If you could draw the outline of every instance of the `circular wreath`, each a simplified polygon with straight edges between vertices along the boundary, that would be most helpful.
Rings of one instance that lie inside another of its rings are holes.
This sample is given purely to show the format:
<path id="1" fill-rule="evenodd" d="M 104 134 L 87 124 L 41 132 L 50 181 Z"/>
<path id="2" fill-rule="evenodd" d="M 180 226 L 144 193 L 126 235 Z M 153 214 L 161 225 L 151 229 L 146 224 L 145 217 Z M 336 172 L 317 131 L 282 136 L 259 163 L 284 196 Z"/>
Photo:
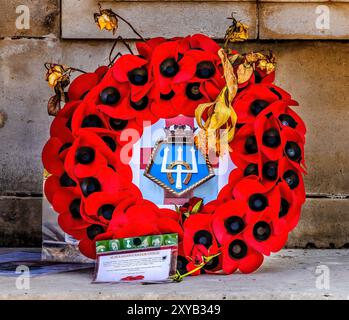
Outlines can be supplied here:
<path id="1" fill-rule="evenodd" d="M 151 124 L 162 118 L 171 118 L 180 115 L 194 117 L 198 105 L 215 101 L 226 84 L 222 62 L 218 54 L 221 47 L 205 35 L 197 34 L 190 37 L 169 39 L 155 38 L 137 44 L 138 55 L 127 54 L 122 56 L 110 67 L 100 67 L 94 72 L 80 75 L 71 84 L 67 94 L 69 100 L 53 120 L 50 131 L 50 137 L 43 150 L 43 165 L 50 174 L 44 185 L 46 197 L 58 214 L 58 222 L 62 229 L 79 241 L 80 251 L 88 257 L 95 258 L 95 241 L 107 239 L 169 233 L 178 233 L 179 241 L 178 269 L 182 273 L 219 273 L 230 274 L 237 270 L 246 273 L 254 271 L 262 264 L 264 256 L 279 250 L 285 245 L 290 231 L 297 225 L 305 195 L 303 179 L 305 124 L 290 107 L 297 104 L 287 92 L 273 84 L 274 74 L 257 65 L 248 79 L 238 84 L 238 90 L 231 106 L 237 114 L 236 133 L 230 144 L 230 155 L 237 168 L 230 173 L 228 184 L 221 189 L 216 200 L 203 205 L 202 199 L 194 198 L 177 210 L 164 209 L 143 198 L 139 188 L 132 183 L 132 172 L 130 166 L 122 160 L 123 146 L 137 142 L 124 139 L 123 134 L 127 129 L 136 130 L 141 137 L 143 130 L 143 120 Z"/>

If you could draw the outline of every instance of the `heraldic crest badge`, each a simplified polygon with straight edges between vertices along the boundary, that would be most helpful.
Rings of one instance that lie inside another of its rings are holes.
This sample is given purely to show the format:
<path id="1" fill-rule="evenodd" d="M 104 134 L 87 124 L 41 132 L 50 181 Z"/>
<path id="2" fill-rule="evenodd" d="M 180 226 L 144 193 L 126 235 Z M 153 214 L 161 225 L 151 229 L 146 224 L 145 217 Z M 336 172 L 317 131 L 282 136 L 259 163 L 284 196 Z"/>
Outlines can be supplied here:
<path id="1" fill-rule="evenodd" d="M 197 187 L 210 179 L 215 175 L 211 165 L 207 157 L 200 152 L 194 143 L 194 128 L 188 125 L 174 125 L 164 128 L 166 137 L 157 141 L 144 173 L 145 176 L 166 190 L 177 196 L 181 196 Z"/>

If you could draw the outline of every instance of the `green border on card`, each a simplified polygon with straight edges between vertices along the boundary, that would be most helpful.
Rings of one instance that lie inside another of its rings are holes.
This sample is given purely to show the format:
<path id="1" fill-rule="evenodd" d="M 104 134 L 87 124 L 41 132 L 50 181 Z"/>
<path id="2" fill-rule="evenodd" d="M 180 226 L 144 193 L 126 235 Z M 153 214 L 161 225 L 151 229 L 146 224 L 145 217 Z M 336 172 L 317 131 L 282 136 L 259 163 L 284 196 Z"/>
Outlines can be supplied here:
<path id="1" fill-rule="evenodd" d="M 167 246 L 178 245 L 178 234 L 174 233 L 170 234 L 155 235 L 136 237 L 116 239 L 96 241 L 96 250 L 97 254 L 108 252 L 115 252 L 125 250 L 137 250 L 147 248 L 154 248 L 163 246 Z"/>

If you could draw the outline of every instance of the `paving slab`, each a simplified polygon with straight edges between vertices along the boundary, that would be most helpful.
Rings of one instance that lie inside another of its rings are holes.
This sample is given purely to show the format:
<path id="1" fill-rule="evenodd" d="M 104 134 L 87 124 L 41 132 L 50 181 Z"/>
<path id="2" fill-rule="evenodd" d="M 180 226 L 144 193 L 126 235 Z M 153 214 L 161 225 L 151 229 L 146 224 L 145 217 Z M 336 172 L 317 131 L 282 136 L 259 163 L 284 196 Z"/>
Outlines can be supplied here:
<path id="1" fill-rule="evenodd" d="M 349 299 L 349 250 L 295 250 L 283 250 L 267 258 L 264 264 L 257 272 L 247 275 L 237 273 L 229 276 L 207 275 L 196 277 L 189 277 L 180 283 L 154 284 L 150 285 L 134 284 L 91 284 L 93 270 L 64 273 L 40 277 L 30 278 L 30 290 L 17 290 L 16 285 L 16 278 L 0 277 L 0 299 L 67 299 L 71 300 L 88 299 L 114 300 L 181 299 L 206 299 L 211 300 L 236 299 Z M 3 253 L 5 249 L 0 249 Z"/>

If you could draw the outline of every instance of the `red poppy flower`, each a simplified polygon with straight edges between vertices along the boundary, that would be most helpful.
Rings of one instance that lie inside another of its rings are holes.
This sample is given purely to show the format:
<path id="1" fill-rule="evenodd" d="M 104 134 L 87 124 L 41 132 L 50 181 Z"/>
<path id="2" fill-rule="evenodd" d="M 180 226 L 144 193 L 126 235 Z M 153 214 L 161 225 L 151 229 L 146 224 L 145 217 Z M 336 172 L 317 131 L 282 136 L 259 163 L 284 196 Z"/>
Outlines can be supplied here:
<path id="1" fill-rule="evenodd" d="M 195 245 L 189 258 L 189 261 L 186 266 L 186 271 L 188 272 L 195 271 L 191 273 L 192 277 L 198 275 L 202 273 L 208 273 L 212 274 L 219 273 L 221 269 L 222 260 L 221 260 L 220 256 L 213 257 L 212 259 L 207 262 L 204 257 L 209 257 L 209 251 L 204 245 L 200 245 Z M 196 269 L 202 265 L 205 264 L 197 270 Z"/>
<path id="2" fill-rule="evenodd" d="M 213 234 L 210 230 L 211 236 L 205 232 L 212 229 L 208 223 L 219 201 L 214 200 L 201 207 L 199 213 L 194 214 L 194 213 L 189 216 L 189 224 L 184 223 L 185 226 L 191 225 L 190 221 L 194 221 L 193 228 L 195 224 L 195 220 L 203 216 L 203 217 L 207 218 L 203 225 L 203 229 L 194 234 L 194 245 L 190 256 L 186 255 L 184 248 L 184 244 L 188 249 L 188 242 L 190 247 L 192 240 L 186 226 L 184 228 L 186 235 L 186 241 L 181 242 L 178 260 L 178 269 L 181 274 L 194 270 L 203 263 L 205 264 L 190 275 L 198 275 L 201 273 L 221 273 L 221 257 L 219 256 L 214 257 L 208 261 L 203 257 L 209 257 L 213 252 L 218 253 L 218 247 L 216 242 L 208 248 L 207 244 L 202 239 L 208 236 L 210 241 Z M 194 197 L 186 204 L 190 207 L 195 207 L 193 206 L 203 199 Z M 204 237 L 200 240 L 196 239 L 196 238 Z M 204 242 L 204 245 L 200 244 Z M 196 245 L 195 240 L 198 244 Z"/>
<path id="3" fill-rule="evenodd" d="M 257 175 L 258 175 L 261 182 L 266 189 L 267 190 L 269 190 L 275 187 L 275 186 L 279 181 L 281 177 L 282 173 L 282 171 L 278 160 L 272 160 L 267 157 L 263 155 L 261 157 L 261 162 L 258 167 L 257 171 Z M 248 171 L 249 168 L 244 169 Z"/>
<path id="4" fill-rule="evenodd" d="M 183 92 L 179 86 L 176 87 L 167 94 L 161 94 L 158 88 L 155 85 L 150 93 L 152 101 L 151 107 L 151 111 L 156 117 L 165 119 L 177 117 L 181 114 L 181 108 L 183 101 L 184 97 Z"/>
<path id="5" fill-rule="evenodd" d="M 278 219 L 273 222 L 274 230 L 276 234 L 278 234 L 292 231 L 298 223 L 300 217 L 301 211 L 302 203 L 301 199 L 298 199 L 289 187 L 285 181 L 278 183 L 277 187 L 279 190 L 281 197 L 280 209 Z"/>
<path id="6" fill-rule="evenodd" d="M 223 274 L 222 268 L 222 264 L 223 260 L 222 254 L 220 254 L 207 261 L 206 261 L 201 271 L 201 273 L 210 274 Z"/>
<path id="7" fill-rule="evenodd" d="M 167 94 L 173 90 L 173 81 L 176 76 L 180 71 L 180 66 L 179 57 L 184 53 L 179 51 L 180 49 L 177 41 L 167 41 L 155 47 L 152 57 L 151 64 L 151 68 L 153 73 L 154 81 L 154 86 L 158 89 L 160 94 Z"/>
<path id="8" fill-rule="evenodd" d="M 138 120 L 134 115 L 132 115 L 130 110 L 124 110 L 123 116 L 118 116 L 114 118 L 109 116 L 104 107 L 111 108 L 106 105 L 100 105 L 100 95 L 105 85 L 104 80 L 102 83 L 90 92 L 86 100 L 84 100 L 83 105 L 79 106 L 73 117 L 73 131 L 74 133 L 81 128 L 93 128 L 94 131 L 101 131 L 101 129 L 105 129 L 112 130 L 115 134 L 118 144 L 123 145 L 137 142 L 140 138 L 143 132 L 143 120 L 141 115 Z M 150 125 L 154 119 L 152 115 L 146 125 Z M 115 109 L 121 107 L 118 103 Z M 108 78 L 110 74 L 109 73 L 105 76 Z M 127 101 L 127 97 L 123 99 Z M 122 104 L 126 103 L 130 102 L 122 102 Z"/>
<path id="9" fill-rule="evenodd" d="M 254 72 L 253 76 L 254 78 L 254 82 L 258 84 L 259 83 L 271 84 L 274 83 L 275 79 L 275 71 L 271 72 L 268 75 L 265 70 L 262 70 L 257 67 Z"/>
<path id="10" fill-rule="evenodd" d="M 108 240 L 113 239 L 113 234 L 110 232 L 105 232 L 105 230 L 103 226 L 99 224 L 91 224 L 85 229 L 85 233 L 84 237 L 80 240 L 79 245 L 79 249 L 82 254 L 91 259 L 95 259 L 96 257 L 96 243 L 97 241 Z"/>
<path id="11" fill-rule="evenodd" d="M 69 101 L 74 101 L 83 100 L 87 93 L 98 84 L 99 80 L 99 76 L 95 73 L 84 73 L 75 78 L 70 85 L 68 91 L 68 95 Z"/>
<path id="12" fill-rule="evenodd" d="M 189 50 L 179 62 L 179 71 L 174 78 L 174 82 L 177 83 L 189 82 L 194 83 L 210 83 L 214 85 L 217 89 L 219 94 L 220 90 L 226 85 L 222 72 L 221 61 L 217 54 L 218 53 L 212 54 L 212 53 L 199 50 Z"/>
<path id="13" fill-rule="evenodd" d="M 71 125 L 72 131 L 75 136 L 77 131 L 81 128 L 102 128 L 107 129 L 109 126 L 108 117 L 106 116 L 97 109 L 95 105 L 89 104 L 84 100 L 78 107 L 75 111 L 72 118 Z"/>
<path id="14" fill-rule="evenodd" d="M 203 262 L 203 256 L 208 257 L 211 255 L 217 254 L 219 252 L 218 245 L 214 236 L 211 225 L 212 221 L 212 214 L 203 214 L 202 213 L 190 215 L 185 221 L 183 227 L 184 230 L 183 245 L 184 254 L 190 261 L 187 266 L 188 271 L 192 270 L 198 266 L 199 264 Z"/>
<path id="15" fill-rule="evenodd" d="M 179 274 L 183 274 L 187 272 L 187 266 L 189 262 L 189 261 L 185 256 L 183 248 L 183 241 L 180 241 L 178 244 L 177 264 L 177 270 L 181 273 Z"/>
<path id="16" fill-rule="evenodd" d="M 257 251 L 265 255 L 270 255 L 271 252 L 276 252 L 282 249 L 282 247 L 286 244 L 288 237 L 288 233 L 286 232 L 281 233 L 277 234 L 274 229 L 274 225 L 273 224 L 275 220 L 272 213 L 267 210 L 266 212 L 262 212 L 252 216 L 247 227 L 243 234 L 243 236 L 248 245 L 255 249 Z"/>
<path id="17" fill-rule="evenodd" d="M 132 175 L 128 176 L 123 174 L 119 172 L 114 171 L 114 169 L 106 167 L 102 170 L 101 170 L 95 174 L 88 177 L 83 178 L 78 180 L 80 187 L 81 191 L 84 197 L 87 198 L 92 194 L 96 192 L 101 192 L 114 193 L 119 191 L 124 190 L 130 187 L 132 180 Z"/>
<path id="18" fill-rule="evenodd" d="M 304 146 L 305 140 L 304 136 L 300 135 L 297 131 L 287 126 L 282 127 L 281 133 L 282 143 L 283 149 L 286 156 L 301 172 L 305 172 L 304 167 L 305 167 L 304 152 Z"/>
<path id="19" fill-rule="evenodd" d="M 72 123 L 71 125 L 73 115 L 75 111 L 81 103 L 80 101 L 70 102 L 66 103 L 62 109 L 61 109 L 53 120 L 50 127 L 50 136 L 59 138 L 63 142 L 72 142 L 73 138 L 71 129 Z"/>
<path id="20" fill-rule="evenodd" d="M 55 192 L 61 187 L 59 177 L 54 175 L 51 175 L 45 180 L 44 185 L 44 193 L 47 199 L 50 203 L 52 203 Z"/>
<path id="21" fill-rule="evenodd" d="M 95 72 L 97 75 L 99 79 L 100 82 L 108 71 L 109 69 L 109 67 L 107 66 L 102 66 L 98 67 L 95 71 Z"/>
<path id="22" fill-rule="evenodd" d="M 136 237 L 138 236 L 153 235 L 171 233 L 177 233 L 180 240 L 181 240 L 183 231 L 178 222 L 170 217 L 164 217 L 159 208 L 149 201 L 143 201 L 142 203 L 133 205 L 133 206 L 127 208 L 124 212 L 118 211 L 109 226 L 108 230 L 113 232 L 115 238 Z"/>
<path id="23" fill-rule="evenodd" d="M 293 193 L 296 198 L 303 204 L 305 201 L 305 191 L 303 177 L 300 170 L 298 168 L 293 162 L 284 157 L 279 163 L 281 171 L 281 177 L 282 181 L 286 182 L 289 188 Z"/>
<path id="24" fill-rule="evenodd" d="M 173 86 L 173 90 L 168 94 L 160 94 L 160 92 L 155 86 L 153 89 L 151 94 L 153 98 L 153 102 L 151 106 L 151 110 L 157 117 L 167 119 L 176 117 L 181 114 L 190 117 L 195 117 L 195 110 L 199 104 L 209 102 L 214 100 L 213 98 L 211 101 L 205 89 L 205 85 L 197 82 L 192 82 L 188 83 L 178 84 Z M 218 94 L 220 92 L 215 89 Z"/>
<path id="25" fill-rule="evenodd" d="M 210 52 L 216 55 L 221 48 L 220 45 L 209 37 L 205 35 L 201 34 L 195 34 L 189 37 L 189 41 L 190 47 L 192 49 L 202 49 L 202 50 Z"/>
<path id="26" fill-rule="evenodd" d="M 63 189 L 63 190 L 75 192 L 77 188 L 77 180 L 75 180 L 71 177 L 65 172 L 60 175 L 61 176 L 52 175 L 47 178 L 44 183 L 44 192 L 46 197 L 48 201 L 52 204 L 54 196 L 59 190 Z"/>
<path id="27" fill-rule="evenodd" d="M 253 124 L 246 124 L 237 130 L 237 131 L 232 142 L 230 144 L 232 151 L 230 154 L 232 160 L 237 167 L 242 168 L 246 168 L 250 163 L 259 164 L 261 159 L 260 160 L 260 155 L 259 151 L 260 145 L 257 144 L 256 134 Z"/>
<path id="28" fill-rule="evenodd" d="M 157 46 L 158 46 L 166 41 L 166 39 L 162 37 L 157 37 L 148 40 L 144 42 L 137 42 L 136 45 L 137 50 L 141 57 L 145 58 L 147 60 L 151 60 L 153 52 Z"/>
<path id="29" fill-rule="evenodd" d="M 273 104 L 273 109 L 272 111 L 274 115 L 278 120 L 281 127 L 281 128 L 288 127 L 293 129 L 298 132 L 303 137 L 306 133 L 306 128 L 304 123 L 302 119 L 298 116 L 296 112 L 291 109 L 288 105 L 288 104 L 280 101 L 277 105 Z"/>
<path id="30" fill-rule="evenodd" d="M 278 190 L 274 188 L 271 190 L 269 190 L 258 181 L 258 177 L 252 176 L 248 176 L 241 180 L 236 186 L 233 192 L 234 197 L 236 200 L 240 200 L 247 203 L 246 218 L 246 223 L 250 224 L 250 222 L 254 217 L 259 216 L 263 214 L 267 214 L 272 219 L 277 219 L 279 211 L 280 205 L 280 195 Z"/>
<path id="31" fill-rule="evenodd" d="M 67 142 L 62 142 L 59 138 L 53 137 L 48 140 L 43 149 L 42 154 L 42 160 L 44 167 L 48 172 L 57 176 L 61 176 L 64 172 L 64 161 L 67 153 L 72 144 L 71 141 Z"/>
<path id="32" fill-rule="evenodd" d="M 88 219 L 83 213 L 82 202 L 81 197 L 81 193 L 77 187 L 73 190 L 68 190 L 60 189 L 55 193 L 53 198 L 52 205 L 55 211 L 59 213 L 58 219 L 58 223 L 63 230 L 78 240 L 84 237 L 86 227 L 93 221 Z"/>
<path id="33" fill-rule="evenodd" d="M 179 222 L 180 220 L 180 215 L 177 211 L 165 208 L 160 208 L 158 214 L 159 217 L 168 218 L 169 218 L 175 221 Z"/>
<path id="34" fill-rule="evenodd" d="M 217 207 L 214 213 L 212 223 L 212 228 L 215 236 L 218 242 L 222 244 L 225 237 L 230 234 L 236 236 L 243 232 L 245 228 L 246 224 L 244 220 L 245 215 L 247 211 L 247 206 L 246 202 L 241 201 L 237 200 L 231 200 Z"/>
<path id="35" fill-rule="evenodd" d="M 94 131 L 102 129 L 107 129 L 112 130 L 115 134 L 118 144 L 123 145 L 136 143 L 140 138 L 143 132 L 143 128 L 135 119 L 127 120 L 117 118 L 113 118 L 106 116 L 103 112 L 99 111 L 97 107 L 91 104 L 89 105 L 84 101 L 79 106 L 74 114 L 72 121 L 72 130 L 74 134 L 78 134 L 76 132 L 82 128 L 89 128 Z"/>
<path id="36" fill-rule="evenodd" d="M 229 180 L 227 184 L 221 189 L 217 197 L 217 199 L 219 203 L 223 203 L 231 200 L 235 197 L 233 195 L 233 191 L 237 183 L 244 178 L 244 173 L 241 169 L 237 168 L 233 170 L 232 171 L 229 176 Z"/>
<path id="37" fill-rule="evenodd" d="M 180 51 L 179 41 L 166 41 L 155 48 L 152 56 L 151 69 L 154 76 L 154 81 L 150 96 L 152 100 L 151 112 L 159 118 L 169 118 L 177 116 L 180 114 L 182 103 L 178 98 L 183 96 L 183 92 L 182 88 L 173 82 L 174 78 L 179 71 L 179 59 L 182 54 Z"/>
<path id="38" fill-rule="evenodd" d="M 217 200 L 222 203 L 230 200 L 233 199 L 233 192 L 234 186 L 230 185 L 231 184 L 226 184 L 219 192 L 217 196 Z"/>
<path id="39" fill-rule="evenodd" d="M 258 149 L 262 155 L 265 155 L 268 159 L 273 160 L 277 160 L 281 158 L 283 154 L 283 150 L 281 140 L 281 134 L 277 119 L 273 116 L 265 117 L 262 115 L 257 118 L 254 125 L 255 127 L 255 133 Z"/>
<path id="40" fill-rule="evenodd" d="M 265 109 L 267 108 L 274 102 L 281 100 L 291 105 L 295 105 L 297 103 L 295 101 L 291 100 L 291 96 L 287 92 L 276 86 L 271 84 L 266 84 L 257 84 L 251 85 L 246 88 L 237 95 L 233 103 L 233 107 L 237 114 L 238 118 L 238 123 L 251 123 L 255 121 L 257 116 Z"/>
<path id="41" fill-rule="evenodd" d="M 127 54 L 119 58 L 111 69 L 112 70 L 112 74 L 115 80 L 122 83 L 126 83 L 129 85 L 131 94 L 131 101 L 138 101 L 142 99 L 149 91 L 152 85 L 151 75 L 148 69 L 148 61 L 138 56 Z"/>
<path id="42" fill-rule="evenodd" d="M 241 169 L 237 168 L 233 170 L 232 171 L 229 175 L 228 183 L 234 187 L 235 187 L 238 182 L 243 179 L 244 175 L 243 171 Z"/>
<path id="43" fill-rule="evenodd" d="M 90 130 L 82 129 L 77 133 L 79 133 L 72 146 L 67 154 L 65 161 L 65 167 L 67 172 L 72 176 L 79 178 L 83 178 L 95 175 L 108 166 L 118 173 L 122 174 L 125 179 L 130 180 L 132 176 L 131 169 L 128 164 L 124 163 L 123 162 L 120 155 L 121 151 L 121 147 L 117 145 L 116 138 L 114 134 L 102 129 L 99 132 L 101 136 Z"/>
<path id="44" fill-rule="evenodd" d="M 200 213 L 207 214 L 213 214 L 217 206 L 221 204 L 221 202 L 217 199 L 215 200 L 213 200 L 207 203 L 201 208 Z"/>
<path id="45" fill-rule="evenodd" d="M 140 190 L 132 183 L 129 190 L 125 190 L 114 192 L 116 193 L 98 192 L 94 193 L 84 200 L 83 206 L 87 216 L 96 221 L 109 225 L 110 221 L 112 220 L 114 215 L 121 211 L 124 212 L 127 208 L 140 202 L 142 198 Z"/>
<path id="46" fill-rule="evenodd" d="M 94 89 L 91 98 L 97 106 L 97 109 L 109 116 L 113 118 L 117 118 L 125 120 L 129 120 L 135 118 L 153 123 L 159 120 L 150 112 L 151 100 L 148 94 L 143 96 L 138 101 L 131 98 L 131 87 L 129 82 L 120 82 L 116 81 L 113 75 L 113 69 L 108 73 L 107 73 L 100 85 Z"/>
<path id="47" fill-rule="evenodd" d="M 246 242 L 244 238 L 240 235 L 235 236 L 229 235 L 224 240 L 222 247 L 222 269 L 225 274 L 231 274 L 238 270 L 243 273 L 251 273 L 259 268 L 262 264 L 264 259 L 263 255 L 255 250 L 250 246 Z"/>
<path id="48" fill-rule="evenodd" d="M 202 211 L 201 210 L 203 206 L 203 199 L 198 197 L 193 197 L 189 199 L 189 201 L 182 205 L 179 209 L 182 214 L 185 213 L 191 213 L 194 207 L 198 205 L 199 205 L 198 210 L 196 213 L 200 211 Z"/>

